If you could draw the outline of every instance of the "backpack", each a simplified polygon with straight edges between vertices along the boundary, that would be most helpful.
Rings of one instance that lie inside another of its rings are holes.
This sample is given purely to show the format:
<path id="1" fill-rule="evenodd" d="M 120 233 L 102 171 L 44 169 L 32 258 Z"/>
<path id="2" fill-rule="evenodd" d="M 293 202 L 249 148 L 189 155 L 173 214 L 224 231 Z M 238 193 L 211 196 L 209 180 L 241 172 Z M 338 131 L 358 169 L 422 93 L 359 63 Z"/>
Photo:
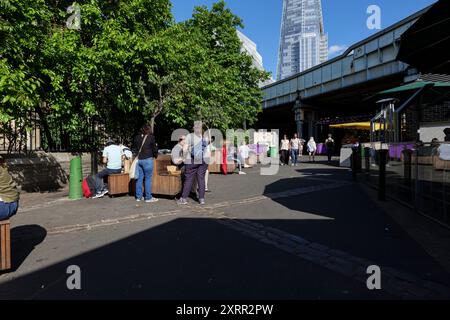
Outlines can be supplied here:
<path id="1" fill-rule="evenodd" d="M 95 178 L 92 176 L 87 176 L 84 180 L 83 178 L 82 186 L 83 196 L 86 198 L 91 198 L 95 192 Z"/>

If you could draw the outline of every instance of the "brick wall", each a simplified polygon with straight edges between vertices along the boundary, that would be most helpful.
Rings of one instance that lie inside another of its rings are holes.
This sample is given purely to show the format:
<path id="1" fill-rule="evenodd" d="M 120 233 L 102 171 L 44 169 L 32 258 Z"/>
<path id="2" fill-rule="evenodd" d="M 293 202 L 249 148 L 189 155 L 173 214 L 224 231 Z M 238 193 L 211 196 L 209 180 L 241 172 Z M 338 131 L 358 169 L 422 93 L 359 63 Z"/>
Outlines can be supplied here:
<path id="1" fill-rule="evenodd" d="M 69 153 L 51 153 L 37 152 L 37 154 L 16 156 L 15 155 L 5 156 L 9 171 L 13 177 L 21 191 L 30 192 L 40 192 L 55 191 L 64 187 L 69 183 L 70 160 L 75 156 Z M 82 162 L 83 176 L 90 174 L 91 168 L 91 158 L 90 154 L 82 154 Z"/>
<path id="2" fill-rule="evenodd" d="M 434 124 L 438 127 L 450 127 L 450 100 L 441 104 L 424 107 L 421 111 L 421 115 L 420 119 L 418 119 L 416 110 L 415 106 L 411 106 L 406 112 L 406 138 L 403 138 L 404 141 L 409 140 L 415 140 L 416 135 L 419 128 L 424 127 L 429 127 Z M 435 136 L 440 140 L 441 137 Z M 422 140 L 425 142 L 430 142 L 428 141 Z M 428 135 L 426 138 L 428 139 Z"/>

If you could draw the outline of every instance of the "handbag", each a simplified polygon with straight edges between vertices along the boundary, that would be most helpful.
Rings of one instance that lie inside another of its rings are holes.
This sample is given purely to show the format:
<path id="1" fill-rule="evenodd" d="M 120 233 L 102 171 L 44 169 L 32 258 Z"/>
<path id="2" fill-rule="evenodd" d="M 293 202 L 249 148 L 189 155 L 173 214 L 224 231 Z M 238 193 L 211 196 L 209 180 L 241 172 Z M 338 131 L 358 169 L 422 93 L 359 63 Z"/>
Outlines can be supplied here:
<path id="1" fill-rule="evenodd" d="M 136 169 L 137 169 L 138 158 L 140 154 L 144 144 L 147 138 L 147 135 L 146 135 L 143 140 L 141 146 L 137 155 L 133 161 L 130 167 L 129 175 L 130 179 L 137 179 L 138 177 L 138 173 Z"/>

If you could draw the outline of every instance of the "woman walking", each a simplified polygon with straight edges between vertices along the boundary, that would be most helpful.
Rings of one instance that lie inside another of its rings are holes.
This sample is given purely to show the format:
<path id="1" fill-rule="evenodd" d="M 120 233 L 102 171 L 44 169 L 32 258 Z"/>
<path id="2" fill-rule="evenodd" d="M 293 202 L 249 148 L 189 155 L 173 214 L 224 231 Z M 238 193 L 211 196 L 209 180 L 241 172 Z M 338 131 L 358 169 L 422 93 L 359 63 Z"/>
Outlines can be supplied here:
<path id="1" fill-rule="evenodd" d="M 311 137 L 307 145 L 307 150 L 309 154 L 309 162 L 311 162 L 311 155 L 314 163 L 315 161 L 315 155 L 317 150 L 317 146 L 315 141 L 313 137 Z"/>
<path id="2" fill-rule="evenodd" d="M 190 134 L 186 137 L 186 143 L 184 147 L 187 153 L 187 161 L 185 168 L 185 180 L 183 186 L 182 197 L 176 202 L 180 205 L 184 205 L 188 204 L 187 199 L 192 189 L 193 184 L 196 178 L 198 186 L 199 202 L 203 206 L 205 203 L 205 176 L 208 166 L 210 156 L 207 149 L 208 141 L 203 136 L 202 122 L 194 122 L 194 132 Z"/>
<path id="3" fill-rule="evenodd" d="M 334 151 L 335 142 L 331 134 L 328 134 L 328 138 L 325 140 L 325 144 L 327 151 L 328 163 L 331 163 L 332 158 Z"/>
<path id="4" fill-rule="evenodd" d="M 158 152 L 154 136 L 150 126 L 146 124 L 142 128 L 140 134 L 135 137 L 133 147 L 133 153 L 137 155 L 138 161 L 136 168 L 138 175 L 136 182 L 136 201 L 141 201 L 143 197 L 143 183 L 145 178 L 145 202 L 150 203 L 158 201 L 158 199 L 152 197 L 152 179 L 154 163 L 154 159 L 157 155 Z"/>
<path id="5" fill-rule="evenodd" d="M 283 140 L 282 138 L 280 147 L 281 153 L 281 165 L 289 165 L 289 156 L 290 142 L 286 134 L 285 133 Z"/>

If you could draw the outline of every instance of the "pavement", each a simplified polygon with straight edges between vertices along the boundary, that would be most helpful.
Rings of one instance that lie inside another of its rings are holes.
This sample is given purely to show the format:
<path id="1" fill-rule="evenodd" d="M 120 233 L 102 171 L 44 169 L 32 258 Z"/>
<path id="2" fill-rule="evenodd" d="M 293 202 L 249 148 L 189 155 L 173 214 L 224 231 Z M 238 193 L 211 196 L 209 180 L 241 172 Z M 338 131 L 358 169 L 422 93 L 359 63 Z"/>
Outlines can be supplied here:
<path id="1" fill-rule="evenodd" d="M 281 167 L 276 176 L 262 176 L 259 167 L 245 169 L 248 175 L 210 175 L 206 206 L 201 206 L 191 199 L 188 206 L 178 206 L 173 199 L 162 198 L 156 203 L 138 203 L 131 197 L 67 200 L 67 189 L 50 194 L 22 194 L 20 212 L 12 220 L 12 247 L 13 269 L 0 275 L 0 299 L 234 299 L 341 300 L 360 299 L 369 300 L 392 299 L 450 299 L 450 231 L 414 213 L 394 201 L 378 202 L 374 191 L 362 184 L 353 182 L 348 169 L 326 164 L 321 157 L 316 163 L 303 162 L 297 167 Z M 377 265 L 381 271 L 381 290 L 369 290 L 367 267 Z M 74 265 L 81 269 L 81 290 L 69 290 L 67 268 Z"/>

